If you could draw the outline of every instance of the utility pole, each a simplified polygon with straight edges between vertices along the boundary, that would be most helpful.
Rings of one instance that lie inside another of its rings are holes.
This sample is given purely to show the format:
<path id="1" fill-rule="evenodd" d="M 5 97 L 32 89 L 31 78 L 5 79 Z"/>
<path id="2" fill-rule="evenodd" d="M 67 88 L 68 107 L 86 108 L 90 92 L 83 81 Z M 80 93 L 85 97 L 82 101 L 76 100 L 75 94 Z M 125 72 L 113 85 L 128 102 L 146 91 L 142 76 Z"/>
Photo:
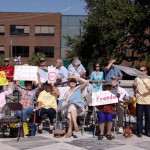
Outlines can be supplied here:
<path id="1" fill-rule="evenodd" d="M 12 48 L 13 44 L 11 39 L 10 41 L 10 51 L 11 63 L 13 62 L 12 57 L 13 57 L 12 54 Z"/>

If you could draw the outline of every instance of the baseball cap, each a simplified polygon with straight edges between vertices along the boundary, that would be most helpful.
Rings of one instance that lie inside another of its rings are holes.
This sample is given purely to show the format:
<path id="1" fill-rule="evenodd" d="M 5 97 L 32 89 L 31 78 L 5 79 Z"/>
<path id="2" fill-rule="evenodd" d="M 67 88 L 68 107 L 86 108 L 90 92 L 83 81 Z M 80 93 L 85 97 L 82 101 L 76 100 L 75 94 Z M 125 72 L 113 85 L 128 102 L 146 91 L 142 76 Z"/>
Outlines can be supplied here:
<path id="1" fill-rule="evenodd" d="M 43 58 L 40 58 L 40 61 L 47 61 Z"/>
<path id="2" fill-rule="evenodd" d="M 10 61 L 10 59 L 9 58 L 5 58 L 4 61 Z"/>

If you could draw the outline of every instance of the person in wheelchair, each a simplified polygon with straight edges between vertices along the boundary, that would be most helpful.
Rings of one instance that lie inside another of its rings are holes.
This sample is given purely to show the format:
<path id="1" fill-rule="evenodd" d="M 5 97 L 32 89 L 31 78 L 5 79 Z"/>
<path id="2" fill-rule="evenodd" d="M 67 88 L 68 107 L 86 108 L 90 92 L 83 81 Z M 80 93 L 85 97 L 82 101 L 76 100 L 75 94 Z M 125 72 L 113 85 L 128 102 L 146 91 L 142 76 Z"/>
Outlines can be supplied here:
<path id="1" fill-rule="evenodd" d="M 85 87 L 87 83 L 87 80 L 78 77 L 68 78 L 68 83 L 70 88 L 66 95 L 65 100 L 64 98 L 64 102 L 66 105 L 64 106 L 66 110 L 68 122 L 68 129 L 67 133 L 65 137 L 68 138 L 72 136 L 72 129 L 74 125 L 75 132 L 79 132 L 79 128 L 77 122 L 77 116 L 83 112 L 85 107 L 85 105 L 83 101 L 82 100 L 82 96 L 81 89 L 82 91 Z M 81 84 L 77 85 L 78 82 L 81 82 Z"/>
<path id="2" fill-rule="evenodd" d="M 42 115 L 47 114 L 49 118 L 50 122 L 49 129 L 49 133 L 52 134 L 53 132 L 54 127 L 53 123 L 57 108 L 57 102 L 56 98 L 57 99 L 59 95 L 59 92 L 57 88 L 53 85 L 47 82 L 46 83 L 46 89 L 42 91 L 39 95 L 37 102 L 38 102 L 38 106 L 36 108 L 36 112 L 38 127 L 38 133 L 41 134 L 42 134 L 43 125 L 42 124 Z"/>

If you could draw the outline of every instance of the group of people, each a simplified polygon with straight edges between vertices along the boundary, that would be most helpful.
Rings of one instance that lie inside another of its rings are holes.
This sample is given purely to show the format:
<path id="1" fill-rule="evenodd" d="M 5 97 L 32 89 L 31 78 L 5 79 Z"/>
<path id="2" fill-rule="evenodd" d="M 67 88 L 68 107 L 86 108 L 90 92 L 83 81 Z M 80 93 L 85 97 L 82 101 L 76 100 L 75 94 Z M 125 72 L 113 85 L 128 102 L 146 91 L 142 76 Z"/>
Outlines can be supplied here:
<path id="1" fill-rule="evenodd" d="M 67 133 L 65 137 L 68 138 L 72 136 L 73 128 L 77 132 L 79 131 L 79 127 L 77 123 L 77 116 L 85 110 L 85 104 L 83 98 L 82 92 L 88 84 L 92 85 L 91 92 L 97 92 L 103 90 L 105 91 L 110 90 L 117 90 L 118 103 L 114 104 L 109 104 L 100 106 L 96 106 L 100 133 L 98 139 L 102 141 L 104 134 L 104 128 L 107 123 L 107 132 L 106 136 L 108 140 L 112 140 L 111 129 L 112 131 L 112 122 L 114 118 L 118 117 L 119 133 L 123 133 L 123 123 L 124 109 L 122 105 L 124 103 L 130 103 L 133 97 L 136 96 L 137 110 L 137 136 L 142 138 L 143 130 L 143 113 L 145 116 L 145 134 L 150 137 L 150 79 L 148 78 L 136 77 L 133 85 L 134 93 L 132 96 L 123 88 L 119 86 L 119 80 L 122 80 L 123 75 L 119 69 L 113 66 L 116 61 L 115 59 L 111 59 L 108 64 L 103 70 L 99 63 L 95 64 L 89 80 L 86 80 L 86 70 L 81 63 L 81 62 L 77 56 L 67 68 L 63 66 L 63 62 L 61 59 L 57 59 L 55 65 L 58 70 L 56 83 L 41 83 L 40 79 L 40 75 L 38 72 L 38 85 L 30 81 L 24 81 L 24 86 L 19 82 L 13 80 L 14 67 L 9 65 L 9 58 L 4 58 L 4 65 L 1 70 L 5 71 L 6 75 L 9 85 L 7 88 L 1 88 L 0 95 L 0 111 L 1 111 L 6 102 L 5 97 L 6 96 L 12 93 L 13 88 L 17 89 L 21 94 L 21 98 L 20 102 L 23 106 L 23 121 L 27 121 L 28 117 L 35 112 L 36 113 L 38 128 L 38 133 L 42 133 L 43 126 L 42 123 L 42 115 L 47 114 L 50 121 L 49 130 L 49 134 L 53 133 L 54 127 L 54 119 L 56 112 L 61 110 L 65 104 L 66 105 L 65 109 L 67 115 L 68 129 Z M 46 62 L 42 57 L 39 62 L 39 68 L 47 70 Z M 148 67 L 142 66 L 139 70 L 143 72 L 143 74 L 148 75 Z M 17 116 L 21 116 L 21 112 L 17 111 Z M 61 90 L 60 91 L 61 87 L 65 87 L 65 90 Z M 36 106 L 33 105 L 36 100 Z"/>

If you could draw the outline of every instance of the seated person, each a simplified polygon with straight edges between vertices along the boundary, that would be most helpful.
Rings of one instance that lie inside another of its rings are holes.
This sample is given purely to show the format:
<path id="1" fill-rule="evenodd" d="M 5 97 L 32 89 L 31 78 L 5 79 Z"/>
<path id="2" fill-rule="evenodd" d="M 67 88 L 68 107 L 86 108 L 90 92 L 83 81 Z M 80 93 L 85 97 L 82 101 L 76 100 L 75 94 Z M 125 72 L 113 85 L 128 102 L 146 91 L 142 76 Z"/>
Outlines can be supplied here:
<path id="1" fill-rule="evenodd" d="M 87 83 L 87 80 L 86 80 L 82 78 L 74 77 L 75 78 L 70 78 L 68 79 L 68 83 L 70 88 L 66 95 L 65 100 L 64 98 L 64 102 L 66 102 L 66 106 L 68 107 L 66 107 L 68 122 L 68 131 L 65 137 L 68 138 L 72 136 L 72 128 L 74 124 L 75 132 L 76 132 L 80 131 L 79 130 L 77 122 L 77 117 L 82 111 L 83 113 L 83 111 L 85 107 L 83 100 L 82 102 L 82 98 L 81 89 L 82 91 L 85 87 Z M 81 82 L 82 82 L 82 84 L 78 86 L 77 85 L 77 80 Z M 69 104 L 70 102 L 70 106 Z"/>
<path id="2" fill-rule="evenodd" d="M 113 119 L 117 118 L 116 117 L 116 109 L 117 105 L 115 104 L 106 104 L 108 105 L 104 105 L 98 106 L 96 107 L 98 111 L 97 114 L 99 125 L 100 134 L 98 138 L 98 140 L 102 140 L 104 135 L 105 122 L 107 125 L 107 134 L 106 136 L 108 140 L 112 140 L 111 130 L 112 130 Z M 104 83 L 106 84 L 103 84 L 103 89 L 104 91 L 109 90 L 113 89 L 112 88 L 112 85 L 108 83 Z"/>
<path id="3" fill-rule="evenodd" d="M 23 106 L 23 121 L 26 122 L 27 122 L 28 116 L 32 114 L 33 114 L 34 110 L 34 100 L 36 96 L 36 95 L 41 87 L 41 85 L 40 81 L 38 87 L 34 88 L 34 86 L 32 82 L 33 81 L 25 81 L 25 87 L 27 88 L 23 88 L 19 85 L 15 85 L 15 87 L 21 94 L 21 100 L 20 102 Z M 21 116 L 21 111 L 17 111 L 17 116 Z"/>
<path id="4" fill-rule="evenodd" d="M 119 95 L 119 105 L 117 110 L 118 122 L 118 124 L 117 122 L 119 128 L 118 129 L 118 133 L 122 134 L 124 132 L 123 129 L 124 112 L 124 108 L 125 104 L 129 103 L 130 101 L 129 95 L 127 91 L 125 91 L 127 90 L 119 86 L 118 85 L 118 81 L 114 80 L 110 83 L 112 84 L 112 88 L 113 90 L 117 90 Z"/>
<path id="5" fill-rule="evenodd" d="M 8 85 L 6 90 L 3 90 L 3 86 L 0 86 L 0 119 L 1 117 L 2 110 L 4 106 L 6 103 L 6 96 L 10 95 L 12 92 L 11 88 L 10 88 Z"/>
<path id="6" fill-rule="evenodd" d="M 57 101 L 56 99 L 59 95 L 59 93 L 56 87 L 51 84 L 47 82 L 46 83 L 46 89 L 44 90 L 40 93 L 37 102 L 38 100 L 38 105 L 36 109 L 36 113 L 38 125 L 38 133 L 41 134 L 42 134 L 42 128 L 43 130 L 42 121 L 42 116 L 43 114 L 47 114 L 49 118 L 50 122 L 49 131 L 50 134 L 54 133 L 52 131 L 54 128 L 53 123 L 54 117 L 56 113 L 57 107 Z"/>

